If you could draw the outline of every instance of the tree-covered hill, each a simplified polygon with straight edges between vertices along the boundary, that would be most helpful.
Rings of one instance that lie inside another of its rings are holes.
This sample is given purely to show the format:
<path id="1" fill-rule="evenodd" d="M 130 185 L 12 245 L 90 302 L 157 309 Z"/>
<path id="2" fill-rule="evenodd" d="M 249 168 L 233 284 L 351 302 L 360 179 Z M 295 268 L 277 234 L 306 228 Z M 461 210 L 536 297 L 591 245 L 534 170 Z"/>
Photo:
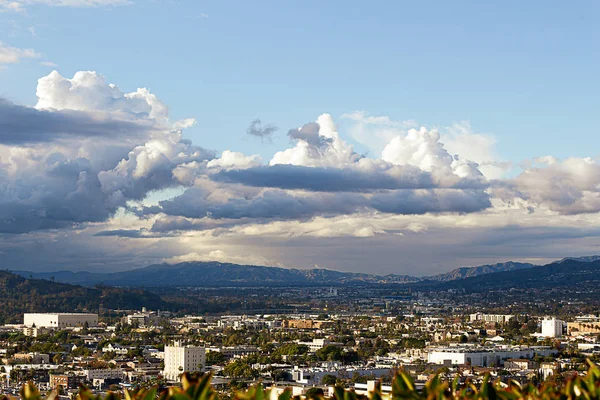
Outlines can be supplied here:
<path id="1" fill-rule="evenodd" d="M 26 312 L 97 312 L 101 304 L 104 308 L 117 309 L 139 309 L 144 306 L 153 309 L 166 309 L 169 305 L 157 295 L 144 290 L 106 287 L 99 286 L 93 287 L 85 287 L 55 282 L 47 280 L 26 278 L 6 271 L 0 271 L 0 319 L 0 323 L 17 323 L 22 322 L 22 314 Z"/>

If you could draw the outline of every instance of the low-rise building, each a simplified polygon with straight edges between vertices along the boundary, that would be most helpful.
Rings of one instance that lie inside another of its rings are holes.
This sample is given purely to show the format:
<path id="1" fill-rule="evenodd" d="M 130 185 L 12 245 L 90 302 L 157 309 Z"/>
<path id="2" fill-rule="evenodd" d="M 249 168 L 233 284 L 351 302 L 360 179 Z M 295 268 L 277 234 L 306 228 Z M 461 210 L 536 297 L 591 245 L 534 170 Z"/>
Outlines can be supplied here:
<path id="1" fill-rule="evenodd" d="M 427 359 L 429 363 L 438 364 L 442 364 L 447 366 L 458 365 L 468 365 L 481 367 L 502 366 L 507 359 L 532 358 L 536 355 L 548 356 L 558 351 L 549 347 L 539 346 L 535 347 L 449 347 L 432 349 L 428 352 Z"/>
<path id="2" fill-rule="evenodd" d="M 48 328 L 61 329 L 73 327 L 82 327 L 86 325 L 90 327 L 94 327 L 98 325 L 98 314 L 80 313 L 24 313 L 24 325 L 27 327 Z"/>

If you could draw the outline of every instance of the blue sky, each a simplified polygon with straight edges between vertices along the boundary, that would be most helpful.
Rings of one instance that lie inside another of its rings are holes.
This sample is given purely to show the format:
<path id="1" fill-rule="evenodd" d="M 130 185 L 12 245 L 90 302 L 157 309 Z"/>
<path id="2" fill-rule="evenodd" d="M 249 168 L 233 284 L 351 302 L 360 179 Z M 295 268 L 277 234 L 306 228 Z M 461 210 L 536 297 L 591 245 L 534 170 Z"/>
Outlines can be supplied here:
<path id="1" fill-rule="evenodd" d="M 592 155 L 589 146 L 597 141 L 593 128 L 600 123 L 597 95 L 600 85 L 597 75 L 600 65 L 598 16 L 600 5 L 593 1 L 574 4 L 556 1 L 508 2 L 386 2 L 310 1 L 302 2 L 140 1 L 132 5 L 88 8 L 29 6 L 24 14 L 0 13 L 1 38 L 13 46 L 38 50 L 66 77 L 79 70 L 97 70 L 125 91 L 147 86 L 170 107 L 175 118 L 195 117 L 199 123 L 187 133 L 193 140 L 209 148 L 242 150 L 271 155 L 279 146 L 244 140 L 247 123 L 255 118 L 275 124 L 284 132 L 329 111 L 334 117 L 357 109 L 399 120 L 413 119 L 426 126 L 446 125 L 468 119 L 476 131 L 493 133 L 498 139 L 498 152 L 506 159 L 519 162 L 527 158 L 549 154 L 559 157 Z M 0 94 L 20 102 L 34 104 L 36 80 L 50 69 L 32 62 L 8 68 L 0 74 Z M 33 37 L 27 28 L 33 27 L 36 33 Z"/>
<path id="2" fill-rule="evenodd" d="M 123 269 L 164 261 L 214 260 L 306 268 L 315 265 L 343 270 L 423 274 L 508 259 L 538 262 L 600 252 L 600 166 L 598 162 L 600 69 L 600 3 L 593 1 L 419 1 L 278 1 L 0 0 L 0 182 L 0 259 L 31 269 Z M 279 128 L 271 137 L 261 140 L 246 133 L 255 118 Z M 181 122 L 194 117 L 196 125 Z"/>

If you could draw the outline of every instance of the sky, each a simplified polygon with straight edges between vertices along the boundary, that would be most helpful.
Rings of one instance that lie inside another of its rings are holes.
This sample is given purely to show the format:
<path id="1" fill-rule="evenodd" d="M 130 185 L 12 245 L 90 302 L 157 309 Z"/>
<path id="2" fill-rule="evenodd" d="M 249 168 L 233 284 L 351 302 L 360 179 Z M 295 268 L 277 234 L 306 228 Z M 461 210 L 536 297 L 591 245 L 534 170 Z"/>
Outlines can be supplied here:
<path id="1" fill-rule="evenodd" d="M 598 162 L 600 5 L 593 1 L 421 2 L 297 1 L 53 0 L 0 0 L 0 264 L 3 268 L 33 270 L 123 270 L 162 262 L 215 261 L 303 268 L 321 267 L 346 271 L 430 275 L 457 267 L 514 260 L 542 263 L 567 256 L 598 254 L 600 233 L 600 166 Z"/>

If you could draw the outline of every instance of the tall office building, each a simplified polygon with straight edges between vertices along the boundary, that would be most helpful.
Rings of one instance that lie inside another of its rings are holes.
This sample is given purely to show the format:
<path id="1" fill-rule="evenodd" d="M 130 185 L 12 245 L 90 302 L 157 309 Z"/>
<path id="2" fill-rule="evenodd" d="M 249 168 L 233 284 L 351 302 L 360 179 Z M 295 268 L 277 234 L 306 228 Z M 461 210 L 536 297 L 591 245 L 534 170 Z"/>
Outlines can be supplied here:
<path id="1" fill-rule="evenodd" d="M 173 381 L 177 381 L 183 372 L 195 372 L 200 371 L 204 373 L 206 362 L 205 348 L 201 347 L 187 346 L 183 346 L 178 340 L 171 346 L 165 346 L 164 366 L 165 365 L 163 376 L 168 380 Z"/>
<path id="2" fill-rule="evenodd" d="M 563 334 L 563 330 L 564 322 L 553 317 L 552 318 L 546 317 L 542 322 L 542 329 L 541 336 L 546 337 L 561 337 Z"/>

